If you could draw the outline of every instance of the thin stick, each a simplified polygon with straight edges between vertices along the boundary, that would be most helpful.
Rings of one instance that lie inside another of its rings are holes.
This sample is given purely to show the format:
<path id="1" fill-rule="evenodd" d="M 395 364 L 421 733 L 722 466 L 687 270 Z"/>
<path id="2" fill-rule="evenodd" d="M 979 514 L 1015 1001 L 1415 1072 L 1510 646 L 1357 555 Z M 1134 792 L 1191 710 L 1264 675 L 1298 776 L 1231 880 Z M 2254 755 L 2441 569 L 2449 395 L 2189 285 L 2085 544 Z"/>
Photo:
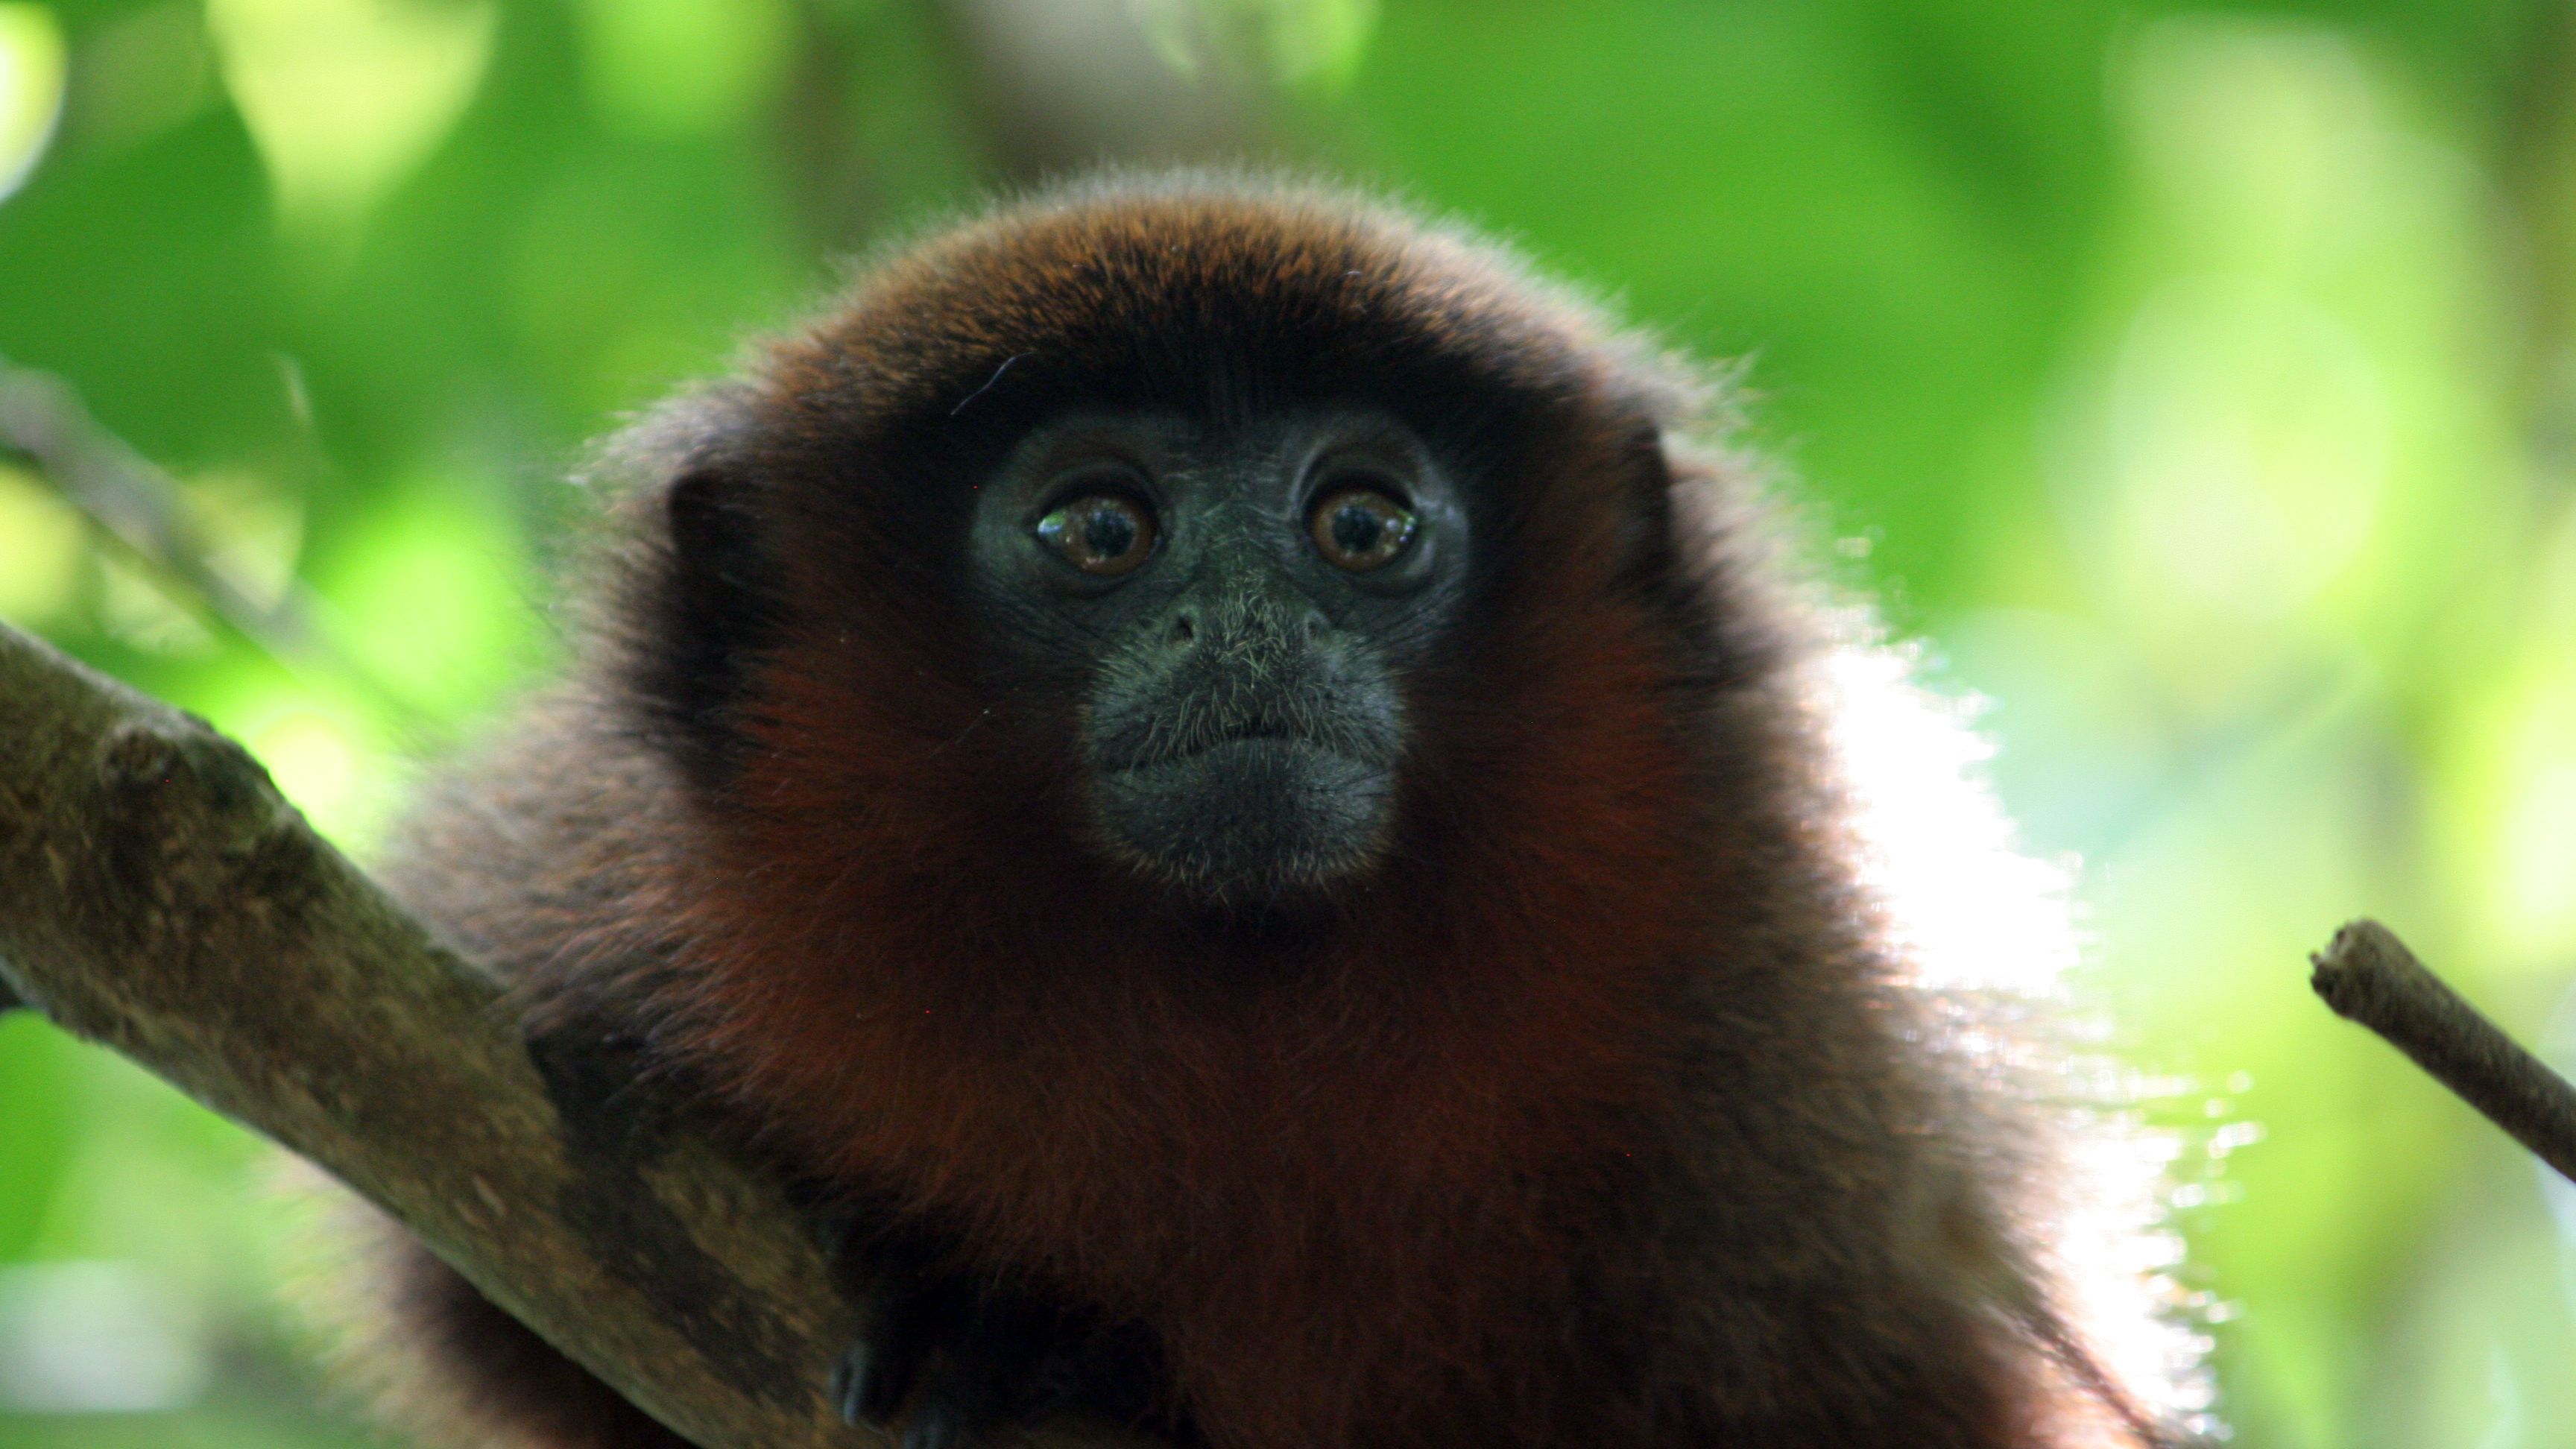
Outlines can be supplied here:
<path id="1" fill-rule="evenodd" d="M 2576 1181 L 2576 1088 L 2519 1045 L 2424 966 L 2394 934 L 2374 920 L 2362 919 L 2343 926 L 2323 952 L 2312 955 L 2312 987 L 2333 1011 L 2381 1035 L 2449 1089 L 2571 1181 Z"/>

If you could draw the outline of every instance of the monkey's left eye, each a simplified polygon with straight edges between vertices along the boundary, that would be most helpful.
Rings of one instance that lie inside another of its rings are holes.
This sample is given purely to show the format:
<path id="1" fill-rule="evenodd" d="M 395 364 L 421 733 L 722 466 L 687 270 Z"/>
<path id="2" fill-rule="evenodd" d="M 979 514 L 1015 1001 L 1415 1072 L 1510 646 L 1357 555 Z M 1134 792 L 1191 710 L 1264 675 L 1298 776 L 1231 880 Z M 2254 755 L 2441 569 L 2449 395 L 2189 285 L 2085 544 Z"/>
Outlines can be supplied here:
<path id="1" fill-rule="evenodd" d="M 1091 494 L 1068 501 L 1043 516 L 1036 525 L 1037 538 L 1086 573 L 1107 577 L 1126 574 L 1143 564 L 1152 553 L 1157 531 L 1152 511 L 1133 499 L 1111 494 Z"/>
<path id="2" fill-rule="evenodd" d="M 1309 533 L 1318 551 L 1332 564 L 1349 572 L 1369 572 L 1385 566 L 1400 556 L 1411 542 L 1418 526 L 1415 513 L 1389 494 L 1372 487 L 1348 486 L 1330 490 L 1317 500 L 1309 519 Z"/>

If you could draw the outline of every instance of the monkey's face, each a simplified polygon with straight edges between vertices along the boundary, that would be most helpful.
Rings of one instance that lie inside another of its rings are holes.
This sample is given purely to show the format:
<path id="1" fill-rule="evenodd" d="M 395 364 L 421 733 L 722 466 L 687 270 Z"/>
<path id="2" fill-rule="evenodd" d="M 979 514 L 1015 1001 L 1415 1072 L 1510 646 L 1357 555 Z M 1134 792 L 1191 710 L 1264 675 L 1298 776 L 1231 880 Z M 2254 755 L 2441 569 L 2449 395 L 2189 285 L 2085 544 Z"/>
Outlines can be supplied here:
<path id="1" fill-rule="evenodd" d="M 1447 628 L 1464 591 L 1468 515 L 1439 459 L 1395 417 L 1369 409 L 1293 411 L 1228 428 L 1167 412 L 1090 412 L 1061 416 L 1031 432 L 978 492 L 970 533 L 972 595 L 992 678 L 1072 699 L 1085 843 L 1116 865 L 1201 906 L 1259 908 L 1313 897 L 1369 869 L 1389 843 L 1406 730 L 1405 676 Z"/>
<path id="2" fill-rule="evenodd" d="M 1041 922 L 1046 959 L 1100 959 L 1150 937 L 1206 942 L 1205 924 L 1252 925 L 1262 948 L 1380 934 L 1392 922 L 1436 931 L 1443 883 L 1506 873 L 1592 914 L 1668 878 L 1695 763 L 1677 681 L 1744 667 L 1760 639 L 1703 648 L 1702 588 L 1678 568 L 1664 432 L 1687 393 L 1587 315 L 1474 247 L 1333 203 L 1215 186 L 1008 210 L 894 259 L 816 327 L 771 348 L 750 377 L 669 409 L 643 444 L 660 470 L 622 624 L 632 725 L 668 751 L 722 834 L 707 855 L 791 911 L 872 924 L 845 934 L 887 942 L 888 922 Z"/>

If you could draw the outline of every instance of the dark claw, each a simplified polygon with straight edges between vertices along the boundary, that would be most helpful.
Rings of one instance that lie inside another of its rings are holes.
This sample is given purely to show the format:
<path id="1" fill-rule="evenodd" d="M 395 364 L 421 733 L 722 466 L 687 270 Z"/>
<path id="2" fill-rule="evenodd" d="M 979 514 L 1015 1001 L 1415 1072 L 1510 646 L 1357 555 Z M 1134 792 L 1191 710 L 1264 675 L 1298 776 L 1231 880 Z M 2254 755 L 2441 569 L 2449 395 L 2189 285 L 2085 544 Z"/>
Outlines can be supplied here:
<path id="1" fill-rule="evenodd" d="M 883 1366 L 883 1356 L 875 1351 L 867 1339 L 853 1343 L 834 1364 L 829 1393 L 844 1421 L 854 1426 L 884 1429 L 891 1422 L 893 1406 L 885 1402 L 890 1396 L 898 1406 L 903 1392 L 893 1386 L 892 1376 L 874 1371 Z"/>
<path id="2" fill-rule="evenodd" d="M 897 1281 L 884 1284 L 866 1311 L 863 1335 L 844 1352 L 834 1367 L 831 1391 L 846 1423 L 881 1429 L 890 1427 L 921 1376 L 929 1352 L 937 1343 L 929 1292 L 922 1284 Z"/>
<path id="3" fill-rule="evenodd" d="M 867 1353 L 865 1343 L 854 1343 L 836 1359 L 831 1369 L 827 1392 L 843 1422 L 856 1426 L 861 1423 L 860 1398 L 865 1385 Z"/>
<path id="4" fill-rule="evenodd" d="M 924 1233 L 864 1227 L 865 1214 L 851 1213 L 823 1225 L 832 1256 L 859 1299 L 861 1335 L 834 1364 L 828 1391 L 842 1418 L 855 1426 L 898 1431 L 901 1449 L 968 1449 L 1071 1408 L 1134 1424 L 1152 1415 L 1161 1399 L 1159 1354 L 1142 1328 L 1106 1329 L 1094 1313 L 1025 1287 L 1002 1286 L 986 1273 L 968 1275 L 947 1269 L 952 1255 Z"/>

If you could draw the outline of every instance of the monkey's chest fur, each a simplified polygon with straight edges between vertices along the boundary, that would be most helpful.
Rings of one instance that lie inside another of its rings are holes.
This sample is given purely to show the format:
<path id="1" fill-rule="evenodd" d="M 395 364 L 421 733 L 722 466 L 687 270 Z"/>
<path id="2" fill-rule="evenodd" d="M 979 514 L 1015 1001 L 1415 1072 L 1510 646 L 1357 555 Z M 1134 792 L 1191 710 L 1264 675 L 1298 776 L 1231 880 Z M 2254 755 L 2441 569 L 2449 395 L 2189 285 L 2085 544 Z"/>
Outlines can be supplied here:
<path id="1" fill-rule="evenodd" d="M 1524 920 L 1517 950 L 1469 946 L 1456 922 L 1424 924 L 1445 941 L 1390 939 L 1348 956 L 1035 960 L 978 970 L 952 958 L 731 956 L 711 932 L 693 1046 L 798 1165 L 954 1234 L 963 1270 L 1016 1275 L 1154 1332 L 1180 1404 L 1210 1443 L 1228 1446 L 1876 1442 L 1819 1436 L 1829 1426 L 1909 1425 L 1912 1444 L 1998 1444 L 2014 1393 L 1990 1358 L 1982 1308 L 1960 1292 L 1949 1214 L 1984 1212 L 1930 1144 L 1901 1131 L 1906 1084 L 1884 1080 L 1885 1022 L 1827 985 L 1839 963 L 1754 961 L 1713 972 L 1691 935 L 1634 931 L 1533 960 Z M 889 919 L 873 940 L 932 949 L 893 922 L 937 920 L 934 908 Z"/>

